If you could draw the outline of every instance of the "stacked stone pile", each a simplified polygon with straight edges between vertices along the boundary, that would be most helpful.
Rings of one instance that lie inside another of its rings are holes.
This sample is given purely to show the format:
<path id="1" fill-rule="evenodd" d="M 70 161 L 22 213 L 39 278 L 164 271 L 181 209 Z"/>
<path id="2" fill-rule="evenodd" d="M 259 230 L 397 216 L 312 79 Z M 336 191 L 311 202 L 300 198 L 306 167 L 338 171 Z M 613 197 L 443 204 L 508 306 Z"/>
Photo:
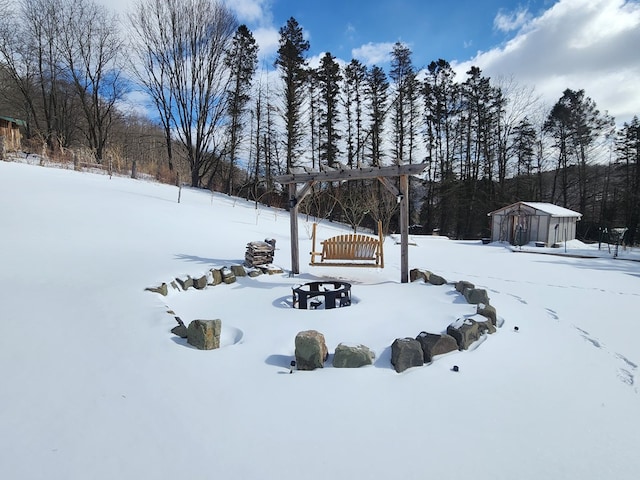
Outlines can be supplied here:
<path id="1" fill-rule="evenodd" d="M 271 239 L 265 239 L 265 241 L 253 241 L 248 243 L 245 255 L 245 264 L 249 267 L 256 267 L 273 263 L 275 246 L 275 240 Z"/>

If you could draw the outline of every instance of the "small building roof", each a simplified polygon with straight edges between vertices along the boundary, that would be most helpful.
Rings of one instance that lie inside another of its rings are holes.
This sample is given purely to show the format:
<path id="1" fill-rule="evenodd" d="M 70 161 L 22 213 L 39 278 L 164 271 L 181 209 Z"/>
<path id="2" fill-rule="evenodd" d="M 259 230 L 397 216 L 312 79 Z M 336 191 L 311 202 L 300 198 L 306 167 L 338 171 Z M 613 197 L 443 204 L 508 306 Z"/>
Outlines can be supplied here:
<path id="1" fill-rule="evenodd" d="M 501 208 L 489 213 L 489 216 L 495 213 L 515 207 L 519 205 L 524 205 L 546 214 L 552 217 L 575 217 L 579 219 L 583 216 L 581 213 L 550 203 L 542 202 L 527 202 L 521 201 Z"/>
<path id="2" fill-rule="evenodd" d="M 11 123 L 14 123 L 19 126 L 26 126 L 26 122 L 22 120 L 10 117 L 0 115 L 0 120 L 4 120 Z"/>

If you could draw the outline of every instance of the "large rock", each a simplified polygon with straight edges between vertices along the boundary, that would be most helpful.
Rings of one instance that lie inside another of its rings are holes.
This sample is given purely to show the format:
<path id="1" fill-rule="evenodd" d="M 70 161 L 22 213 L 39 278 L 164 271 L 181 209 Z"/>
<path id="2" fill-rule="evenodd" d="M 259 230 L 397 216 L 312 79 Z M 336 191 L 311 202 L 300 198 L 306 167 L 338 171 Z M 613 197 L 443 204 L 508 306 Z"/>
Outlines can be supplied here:
<path id="1" fill-rule="evenodd" d="M 235 282 L 236 282 L 236 276 L 231 269 L 227 267 L 223 267 L 220 271 L 222 276 L 222 279 L 223 283 L 227 284 L 231 284 Z"/>
<path id="2" fill-rule="evenodd" d="M 471 345 L 473 343 L 478 340 L 486 333 L 493 333 L 496 331 L 490 320 L 480 321 L 470 318 L 462 318 L 447 327 L 447 334 L 454 338 L 460 350 L 467 350 Z"/>
<path id="3" fill-rule="evenodd" d="M 490 320 L 493 326 L 497 326 L 497 313 L 495 307 L 488 305 L 482 304 L 478 304 L 477 309 L 477 313 L 482 316 Z"/>
<path id="4" fill-rule="evenodd" d="M 425 280 L 425 276 L 423 271 L 419 269 L 415 268 L 410 270 L 409 279 L 410 277 L 410 282 L 414 282 L 418 280 Z"/>
<path id="5" fill-rule="evenodd" d="M 295 351 L 296 365 L 298 370 L 311 370 L 324 367 L 324 363 L 328 357 L 328 348 L 327 350 L 325 339 L 323 334 L 315 330 L 301 331 L 296 335 L 295 342 Z"/>
<path id="6" fill-rule="evenodd" d="M 218 285 L 222 283 L 222 273 L 220 269 L 212 269 L 210 270 L 211 274 L 211 285 Z"/>
<path id="7" fill-rule="evenodd" d="M 489 305 L 489 298 L 486 289 L 470 288 L 465 289 L 463 294 L 468 304 L 482 304 Z"/>
<path id="8" fill-rule="evenodd" d="M 193 285 L 196 289 L 200 290 L 205 288 L 207 284 L 207 279 L 208 281 L 207 275 L 204 275 L 200 277 L 193 278 Z"/>
<path id="9" fill-rule="evenodd" d="M 182 338 L 188 338 L 188 331 L 187 327 L 183 324 L 182 325 L 178 325 L 172 328 L 171 331 L 173 334 L 178 336 Z"/>
<path id="10" fill-rule="evenodd" d="M 335 349 L 333 360 L 333 366 L 337 368 L 356 368 L 367 365 L 372 365 L 375 355 L 366 345 L 358 345 L 352 346 L 341 343 Z"/>
<path id="11" fill-rule="evenodd" d="M 412 338 L 398 338 L 392 343 L 391 350 L 391 362 L 397 372 L 400 373 L 411 367 L 423 366 L 424 362 L 424 354 L 420 344 L 418 341 Z"/>
<path id="12" fill-rule="evenodd" d="M 191 345 L 198 349 L 207 350 L 216 349 L 220 347 L 221 321 L 219 318 L 214 320 L 194 320 L 190 322 L 187 331 L 187 342 Z"/>
<path id="13" fill-rule="evenodd" d="M 179 277 L 175 279 L 182 289 L 186 291 L 189 288 L 193 286 L 193 279 L 189 276 L 185 276 L 183 277 Z"/>
<path id="14" fill-rule="evenodd" d="M 434 356 L 443 354 L 458 350 L 458 345 L 455 339 L 451 336 L 447 334 L 439 335 L 441 334 L 434 334 L 425 332 L 421 332 L 415 339 L 419 342 L 423 352 L 423 359 L 425 364 L 431 362 Z"/>
<path id="15" fill-rule="evenodd" d="M 442 276 L 432 273 L 430 273 L 427 282 L 433 285 L 444 285 L 448 282 Z"/>
<path id="16" fill-rule="evenodd" d="M 475 287 L 476 286 L 472 283 L 467 281 L 460 281 L 456 282 L 455 287 L 456 291 L 463 295 L 464 295 L 464 292 L 468 289 L 474 289 Z"/>
<path id="17" fill-rule="evenodd" d="M 244 266 L 240 265 L 232 265 L 230 268 L 235 277 L 243 277 L 247 276 L 246 270 L 245 270 Z"/>

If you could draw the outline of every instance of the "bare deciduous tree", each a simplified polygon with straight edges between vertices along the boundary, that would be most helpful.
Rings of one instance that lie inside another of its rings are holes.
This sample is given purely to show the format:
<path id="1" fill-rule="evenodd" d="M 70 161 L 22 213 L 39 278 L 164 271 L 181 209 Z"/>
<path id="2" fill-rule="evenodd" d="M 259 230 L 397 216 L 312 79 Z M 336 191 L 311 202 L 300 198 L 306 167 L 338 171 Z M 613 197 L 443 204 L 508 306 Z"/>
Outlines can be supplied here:
<path id="1" fill-rule="evenodd" d="M 139 75 L 145 90 L 151 97 L 163 121 L 167 122 L 167 132 L 173 132 L 184 149 L 191 171 L 191 184 L 195 187 L 202 186 L 205 178 L 212 178 L 225 151 L 226 141 L 221 129 L 227 109 L 225 99 L 229 77 L 224 61 L 226 51 L 237 27 L 237 21 L 231 11 L 220 2 L 208 0 L 140 0 L 130 18 L 134 33 L 133 41 L 140 65 Z"/>
<path id="2" fill-rule="evenodd" d="M 125 84 L 121 77 L 123 46 L 117 16 L 104 7 L 95 3 L 91 0 L 60 0 L 60 10 L 56 13 L 59 17 L 59 49 L 65 67 L 64 72 L 67 81 L 73 85 L 82 109 L 86 123 L 83 127 L 85 137 L 98 162 L 102 162 L 114 114 L 116 102 L 121 99 L 125 91 Z"/>

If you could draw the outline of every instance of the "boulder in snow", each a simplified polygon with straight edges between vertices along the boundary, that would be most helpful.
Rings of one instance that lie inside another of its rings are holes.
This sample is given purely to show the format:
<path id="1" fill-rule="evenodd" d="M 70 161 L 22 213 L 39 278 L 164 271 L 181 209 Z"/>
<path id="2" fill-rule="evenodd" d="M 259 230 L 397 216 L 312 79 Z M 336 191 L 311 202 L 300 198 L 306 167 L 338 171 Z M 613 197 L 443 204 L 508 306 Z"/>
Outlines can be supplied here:
<path id="1" fill-rule="evenodd" d="M 458 350 L 458 345 L 455 339 L 451 336 L 447 334 L 442 335 L 429 333 L 423 331 L 415 338 L 419 342 L 423 352 L 423 359 L 425 364 L 431 362 L 434 356 L 443 354 Z"/>
<path id="2" fill-rule="evenodd" d="M 328 357 L 328 351 L 323 334 L 315 330 L 306 330 L 298 333 L 295 338 L 295 351 L 296 365 L 298 370 L 311 370 L 324 367 L 324 363 Z"/>
<path id="3" fill-rule="evenodd" d="M 337 368 L 356 368 L 367 365 L 372 365 L 375 355 L 366 345 L 358 345 L 352 346 L 341 343 L 335 349 L 333 360 L 333 366 Z"/>
<path id="4" fill-rule="evenodd" d="M 190 322 L 187 331 L 187 342 L 191 345 L 198 349 L 205 350 L 210 350 L 220 348 L 221 322 L 220 318 L 214 320 L 194 320 Z"/>
<path id="5" fill-rule="evenodd" d="M 391 350 L 391 362 L 397 372 L 400 373 L 409 368 L 424 365 L 424 355 L 420 343 L 416 340 L 412 338 L 398 338 L 392 343 Z"/>
<path id="6" fill-rule="evenodd" d="M 471 345 L 473 343 L 478 340 L 486 333 L 493 333 L 496 331 L 490 320 L 480 321 L 470 318 L 462 318 L 447 327 L 447 334 L 451 336 L 456 340 L 459 350 L 467 350 Z"/>
<path id="7" fill-rule="evenodd" d="M 464 292 L 468 289 L 474 289 L 475 287 L 476 286 L 472 283 L 467 281 L 460 281 L 456 282 L 455 287 L 456 291 L 464 296 Z"/>
<path id="8" fill-rule="evenodd" d="M 477 288 L 466 288 L 463 294 L 468 304 L 482 304 L 489 305 L 489 298 L 486 290 Z"/>

